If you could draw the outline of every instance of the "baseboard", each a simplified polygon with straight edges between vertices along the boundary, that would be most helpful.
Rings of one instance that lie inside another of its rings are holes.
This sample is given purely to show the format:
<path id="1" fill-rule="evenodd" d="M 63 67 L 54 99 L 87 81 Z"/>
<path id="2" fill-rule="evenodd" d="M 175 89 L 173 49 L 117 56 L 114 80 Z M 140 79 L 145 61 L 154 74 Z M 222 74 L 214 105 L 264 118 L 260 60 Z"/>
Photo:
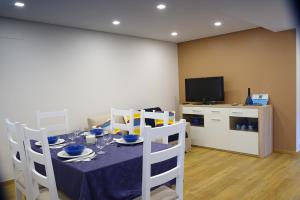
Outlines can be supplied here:
<path id="1" fill-rule="evenodd" d="M 0 186 L 7 186 L 13 184 L 14 184 L 14 179 L 10 180 L 8 180 L 6 181 L 0 182 Z"/>
<path id="2" fill-rule="evenodd" d="M 206 147 L 196 145 L 192 145 L 192 147 L 195 147 L 208 149 L 221 151 L 226 152 L 245 155 L 256 157 L 260 157 L 255 155 L 243 153 L 231 151 L 219 149 L 216 148 Z M 294 155 L 300 155 L 300 150 L 299 152 L 288 150 L 283 150 L 275 149 L 274 148 L 273 153 L 280 153 Z"/>
<path id="3" fill-rule="evenodd" d="M 214 148 L 212 147 L 207 147 L 195 145 L 192 145 L 192 147 L 204 148 L 205 149 L 214 150 L 222 152 L 230 153 L 239 155 L 243 155 L 257 158 L 260 158 L 259 155 L 248 154 L 246 153 L 239 152 L 227 150 Z"/>
<path id="4" fill-rule="evenodd" d="M 295 155 L 300 155 L 300 152 L 293 151 L 287 150 L 282 150 L 274 149 L 273 152 L 276 153 L 281 153 Z"/>

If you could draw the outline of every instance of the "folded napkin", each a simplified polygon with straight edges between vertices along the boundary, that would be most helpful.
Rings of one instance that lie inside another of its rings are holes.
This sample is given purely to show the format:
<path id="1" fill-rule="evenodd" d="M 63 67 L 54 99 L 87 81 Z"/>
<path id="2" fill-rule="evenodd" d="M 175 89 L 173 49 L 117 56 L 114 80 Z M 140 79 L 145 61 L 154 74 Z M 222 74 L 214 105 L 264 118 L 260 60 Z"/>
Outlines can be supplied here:
<path id="1" fill-rule="evenodd" d="M 84 136 L 91 135 L 91 133 L 89 132 L 83 132 L 82 135 Z"/>

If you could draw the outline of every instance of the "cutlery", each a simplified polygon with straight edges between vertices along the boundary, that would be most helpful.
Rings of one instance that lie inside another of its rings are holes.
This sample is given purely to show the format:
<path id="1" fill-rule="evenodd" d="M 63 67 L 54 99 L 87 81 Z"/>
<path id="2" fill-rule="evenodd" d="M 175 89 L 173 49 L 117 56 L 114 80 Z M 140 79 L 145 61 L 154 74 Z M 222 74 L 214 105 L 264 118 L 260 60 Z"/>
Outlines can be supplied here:
<path id="1" fill-rule="evenodd" d="M 81 161 L 88 162 L 96 158 L 97 155 L 95 154 L 93 155 L 92 155 L 89 157 L 81 158 L 73 162 L 80 162 Z"/>
<path id="2" fill-rule="evenodd" d="M 81 159 L 77 161 L 77 160 L 73 162 L 80 162 L 81 161 L 88 162 L 96 158 L 97 155 L 95 153 L 93 156 Z"/>
<path id="3" fill-rule="evenodd" d="M 63 145 L 58 145 L 48 147 L 51 149 L 57 149 L 67 146 L 67 144 L 61 144 Z"/>
<path id="4" fill-rule="evenodd" d="M 81 159 L 92 158 L 94 155 L 95 157 L 95 152 L 92 152 L 92 153 L 86 156 L 82 157 L 69 159 L 62 162 L 77 162 L 83 160 Z"/>
<path id="5" fill-rule="evenodd" d="M 116 142 L 114 139 L 113 141 L 109 142 L 109 144 L 112 144 Z"/>
<path id="6" fill-rule="evenodd" d="M 66 143 L 64 143 L 56 145 L 50 146 L 51 149 L 56 149 L 64 147 L 68 145 L 69 144 L 71 143 L 68 142 Z"/>

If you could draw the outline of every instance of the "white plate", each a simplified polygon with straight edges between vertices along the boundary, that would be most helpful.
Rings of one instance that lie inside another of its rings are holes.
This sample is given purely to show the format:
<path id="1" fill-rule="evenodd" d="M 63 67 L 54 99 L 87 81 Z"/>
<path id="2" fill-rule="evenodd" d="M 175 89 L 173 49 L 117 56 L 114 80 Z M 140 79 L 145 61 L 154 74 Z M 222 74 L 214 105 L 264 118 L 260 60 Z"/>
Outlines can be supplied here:
<path id="1" fill-rule="evenodd" d="M 61 144 L 65 142 L 65 140 L 61 138 L 60 138 L 56 141 L 57 142 L 53 144 L 49 144 L 49 146 L 53 146 Z M 38 146 L 42 146 L 41 143 L 41 141 L 38 141 L 34 143 L 36 144 L 34 145 Z"/>
<path id="2" fill-rule="evenodd" d="M 61 158 L 76 158 L 86 156 L 92 153 L 93 151 L 93 150 L 89 148 L 85 148 L 81 154 L 80 155 L 72 156 L 68 154 L 63 150 L 57 153 L 57 156 Z"/>
<path id="3" fill-rule="evenodd" d="M 95 137 L 101 137 L 110 133 L 108 131 L 104 131 L 101 135 L 96 135 L 89 132 L 85 132 L 81 134 L 84 136 L 93 135 L 95 135 Z"/>
<path id="4" fill-rule="evenodd" d="M 143 138 L 139 137 L 139 139 L 137 141 L 133 142 L 126 142 L 123 138 L 117 139 L 115 139 L 116 143 L 127 145 L 135 144 L 142 143 L 143 142 Z"/>

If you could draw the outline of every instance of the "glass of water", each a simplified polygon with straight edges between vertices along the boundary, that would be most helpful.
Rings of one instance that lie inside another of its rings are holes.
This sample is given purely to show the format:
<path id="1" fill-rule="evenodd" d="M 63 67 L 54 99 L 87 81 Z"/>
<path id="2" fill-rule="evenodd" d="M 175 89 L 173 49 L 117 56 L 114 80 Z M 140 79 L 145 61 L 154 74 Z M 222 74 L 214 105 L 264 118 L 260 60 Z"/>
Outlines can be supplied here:
<path id="1" fill-rule="evenodd" d="M 111 134 L 107 133 L 103 135 L 103 139 L 104 139 L 106 145 L 108 145 L 112 142 L 112 138 L 113 139 Z"/>
<path id="2" fill-rule="evenodd" d="M 76 136 L 74 132 L 72 132 L 68 134 L 68 140 L 69 138 L 71 140 L 70 144 L 76 143 L 74 141 Z"/>
<path id="3" fill-rule="evenodd" d="M 78 138 L 81 131 L 79 128 L 77 129 L 75 129 L 74 132 L 76 138 Z"/>
<path id="4" fill-rule="evenodd" d="M 105 154 L 105 151 L 101 150 L 105 147 L 106 142 L 105 144 L 105 141 L 103 137 L 99 137 L 98 139 L 97 137 L 96 143 L 96 147 L 100 150 L 96 153 L 99 154 Z"/>

